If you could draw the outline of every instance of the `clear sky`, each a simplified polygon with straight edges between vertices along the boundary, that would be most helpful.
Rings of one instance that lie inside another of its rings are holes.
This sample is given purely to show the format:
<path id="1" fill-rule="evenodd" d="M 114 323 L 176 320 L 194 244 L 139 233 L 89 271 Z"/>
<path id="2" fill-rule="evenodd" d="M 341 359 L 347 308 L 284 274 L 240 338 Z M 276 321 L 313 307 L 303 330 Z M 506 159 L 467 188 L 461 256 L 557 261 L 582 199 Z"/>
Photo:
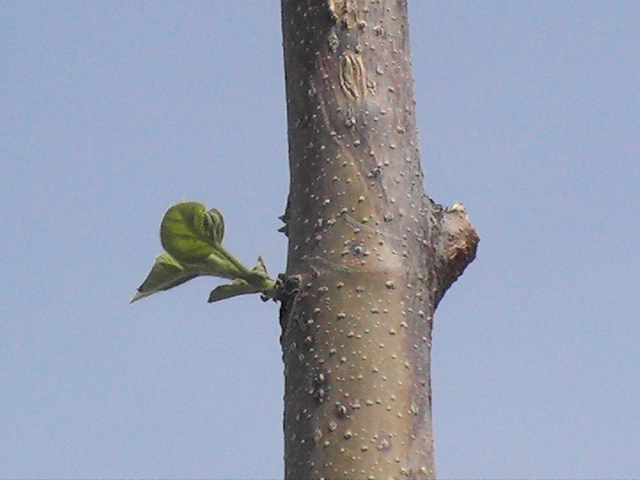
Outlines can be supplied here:
<path id="1" fill-rule="evenodd" d="M 261 253 L 273 275 L 285 269 L 286 239 L 277 232 L 288 188 L 285 110 L 279 4 L 277 0 L 195 1 L 0 1 L 0 266 L 0 478 L 282 478 L 282 374 L 276 304 L 263 304 L 258 297 L 242 297 L 209 306 L 205 301 L 216 279 L 199 279 L 131 305 L 127 303 L 161 249 L 157 231 L 162 214 L 173 202 L 189 198 L 221 209 L 227 220 L 226 247 L 249 264 Z M 639 1 L 468 2 L 412 0 L 410 23 L 422 157 L 429 195 L 441 203 L 464 202 L 482 239 L 477 259 L 447 295 L 436 315 L 433 357 L 433 394 L 437 465 L 441 478 L 639 478 L 640 474 L 640 7 Z"/>

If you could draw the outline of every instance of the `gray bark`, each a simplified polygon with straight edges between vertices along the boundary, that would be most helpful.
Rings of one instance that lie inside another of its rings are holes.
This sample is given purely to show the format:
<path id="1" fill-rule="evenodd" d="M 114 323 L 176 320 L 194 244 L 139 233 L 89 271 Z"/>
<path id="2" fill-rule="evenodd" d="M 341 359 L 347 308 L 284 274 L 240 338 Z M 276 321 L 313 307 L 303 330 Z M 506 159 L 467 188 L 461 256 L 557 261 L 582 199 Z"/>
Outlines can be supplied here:
<path id="1" fill-rule="evenodd" d="M 433 314 L 443 294 L 474 258 L 478 239 L 462 206 L 445 209 L 430 200 L 424 191 L 417 136 L 406 2 L 387 0 L 282 0 L 282 7 L 291 183 L 287 211 L 284 218 L 289 245 L 281 312 L 283 358 L 285 367 L 285 479 L 435 479 L 431 412 L 430 357 Z"/>

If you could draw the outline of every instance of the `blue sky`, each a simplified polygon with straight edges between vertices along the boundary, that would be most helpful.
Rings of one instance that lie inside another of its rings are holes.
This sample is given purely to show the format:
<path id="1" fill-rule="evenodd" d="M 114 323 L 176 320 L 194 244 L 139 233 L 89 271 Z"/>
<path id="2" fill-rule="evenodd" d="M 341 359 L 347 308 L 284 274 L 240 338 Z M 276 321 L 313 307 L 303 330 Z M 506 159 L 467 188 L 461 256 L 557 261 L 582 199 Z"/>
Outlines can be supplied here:
<path id="1" fill-rule="evenodd" d="M 282 474 L 282 371 L 276 306 L 247 296 L 212 305 L 205 303 L 215 279 L 199 279 L 131 305 L 127 303 L 160 251 L 157 229 L 165 209 L 180 199 L 198 200 L 226 214 L 226 247 L 249 264 L 261 253 L 273 275 L 285 269 L 286 240 L 278 231 L 288 189 L 286 130 L 279 1 L 0 2 L 0 246 L 3 252 L 0 301 L 0 478 L 280 478 Z M 410 1 L 410 26 L 422 157 L 429 196 L 442 203 L 464 202 L 482 239 L 477 259 L 447 295 L 436 315 L 433 357 L 433 394 L 437 465 L 441 478 L 636 478 L 640 476 L 640 248 L 640 4 L 636 2 L 436 2 Z"/>

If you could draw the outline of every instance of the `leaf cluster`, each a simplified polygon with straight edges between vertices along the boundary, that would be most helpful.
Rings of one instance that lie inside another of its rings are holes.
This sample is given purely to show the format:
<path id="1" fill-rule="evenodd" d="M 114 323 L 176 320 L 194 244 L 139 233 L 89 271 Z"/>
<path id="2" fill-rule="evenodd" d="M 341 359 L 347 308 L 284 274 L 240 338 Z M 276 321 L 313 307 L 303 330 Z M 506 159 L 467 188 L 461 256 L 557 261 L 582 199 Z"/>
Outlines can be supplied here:
<path id="1" fill-rule="evenodd" d="M 262 258 L 258 258 L 256 266 L 252 269 L 247 268 L 222 246 L 225 228 L 223 215 L 215 208 L 207 210 L 204 204 L 193 202 L 181 202 L 170 207 L 163 217 L 160 228 L 160 239 L 165 252 L 156 257 L 155 262 L 147 276 L 131 299 L 131 303 L 157 292 L 167 290 L 182 284 L 198 276 L 212 276 L 233 280 L 228 284 L 220 285 L 210 293 L 209 303 L 239 295 L 253 293 L 261 293 L 264 298 L 275 298 L 277 293 L 276 281 L 269 277 Z"/>

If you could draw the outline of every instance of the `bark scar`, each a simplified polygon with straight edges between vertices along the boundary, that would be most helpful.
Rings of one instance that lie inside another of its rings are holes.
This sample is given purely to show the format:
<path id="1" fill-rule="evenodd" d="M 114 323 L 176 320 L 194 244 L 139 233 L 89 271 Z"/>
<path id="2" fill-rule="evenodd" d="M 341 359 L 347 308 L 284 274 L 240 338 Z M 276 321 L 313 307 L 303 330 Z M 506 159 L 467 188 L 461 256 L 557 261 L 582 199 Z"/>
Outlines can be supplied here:
<path id="1" fill-rule="evenodd" d="M 367 93 L 366 76 L 366 72 L 361 55 L 355 53 L 347 49 L 340 59 L 340 85 L 346 97 L 355 102 L 361 101 Z"/>
<path id="2" fill-rule="evenodd" d="M 337 22 L 341 21 L 348 29 L 353 28 L 357 22 L 356 15 L 357 9 L 356 0 L 328 0 L 327 4 L 333 19 Z"/>

